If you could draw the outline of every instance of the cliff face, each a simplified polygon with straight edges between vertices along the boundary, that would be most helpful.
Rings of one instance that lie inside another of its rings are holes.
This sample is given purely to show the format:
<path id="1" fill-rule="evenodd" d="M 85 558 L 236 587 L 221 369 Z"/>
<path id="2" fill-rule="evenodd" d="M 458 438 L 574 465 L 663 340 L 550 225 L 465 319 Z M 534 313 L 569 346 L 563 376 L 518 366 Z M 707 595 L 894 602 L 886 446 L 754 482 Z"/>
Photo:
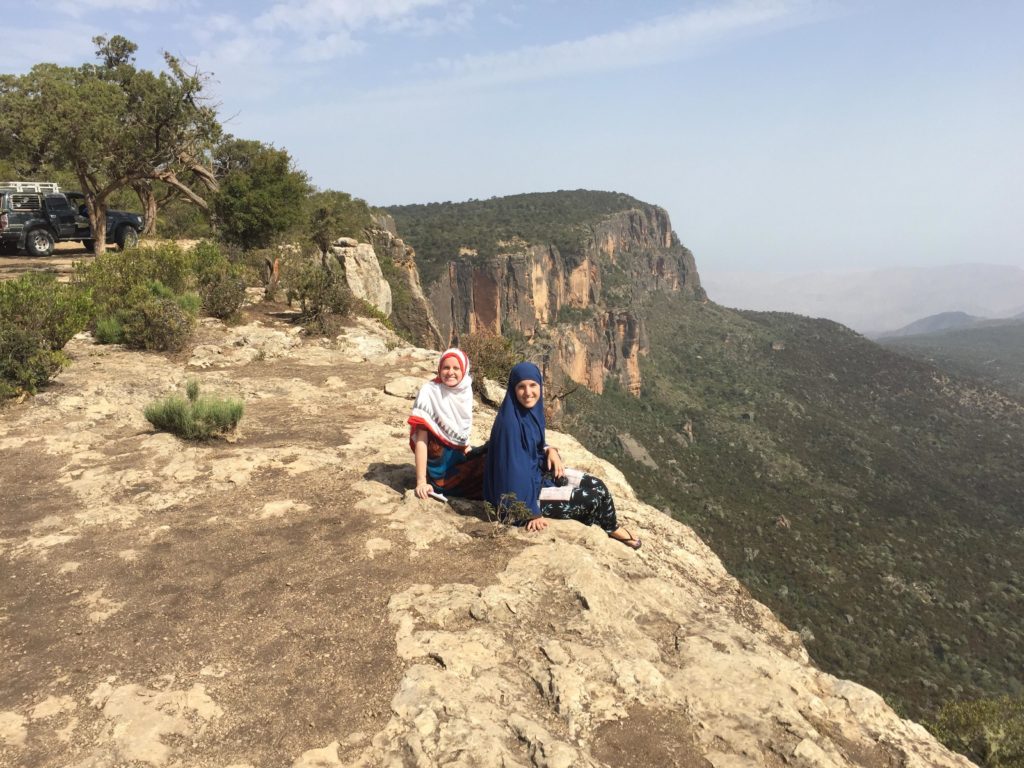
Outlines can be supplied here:
<path id="1" fill-rule="evenodd" d="M 519 239 L 502 243 L 496 256 L 485 258 L 464 252 L 449 262 L 446 273 L 427 290 L 443 338 L 454 339 L 463 333 L 520 334 L 532 342 L 545 342 L 549 350 L 547 364 L 595 392 L 602 392 L 606 376 L 614 374 L 629 391 L 637 395 L 642 387 L 638 359 L 647 352 L 646 329 L 641 309 L 646 296 L 658 291 L 681 293 L 696 298 L 704 297 L 693 256 L 676 238 L 666 211 L 653 205 L 612 214 L 586 230 L 578 252 L 564 252 L 550 244 L 529 244 Z"/>
<path id="2" fill-rule="evenodd" d="M 390 309 L 390 318 L 397 329 L 417 344 L 427 347 L 438 347 L 442 340 L 431 306 L 425 296 L 421 286 L 414 249 L 398 237 L 393 218 L 383 213 L 375 221 L 376 227 L 369 232 L 370 240 L 385 278 L 390 286 L 392 301 Z"/>

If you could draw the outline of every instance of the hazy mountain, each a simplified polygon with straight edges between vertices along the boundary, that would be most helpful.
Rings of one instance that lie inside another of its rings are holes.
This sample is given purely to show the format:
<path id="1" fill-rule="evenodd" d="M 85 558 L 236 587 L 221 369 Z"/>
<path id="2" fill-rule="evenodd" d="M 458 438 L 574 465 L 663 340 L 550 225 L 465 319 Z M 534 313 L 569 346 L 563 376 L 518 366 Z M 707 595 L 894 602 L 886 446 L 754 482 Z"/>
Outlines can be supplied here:
<path id="1" fill-rule="evenodd" d="M 872 337 L 899 328 L 919 319 L 940 313 L 959 312 L 983 318 L 1010 317 L 1024 310 L 1024 269 L 1011 266 L 972 264 L 930 267 L 906 267 L 842 273 L 816 273 L 794 274 L 739 272 L 717 272 L 705 264 L 702 268 L 702 283 L 711 299 L 726 306 L 755 310 L 782 311 L 835 320 Z"/>
<path id="2" fill-rule="evenodd" d="M 984 318 L 973 316 L 963 312 L 944 312 L 915 321 L 899 329 L 882 334 L 878 337 L 879 339 L 938 333 L 966 328 L 985 322 Z"/>

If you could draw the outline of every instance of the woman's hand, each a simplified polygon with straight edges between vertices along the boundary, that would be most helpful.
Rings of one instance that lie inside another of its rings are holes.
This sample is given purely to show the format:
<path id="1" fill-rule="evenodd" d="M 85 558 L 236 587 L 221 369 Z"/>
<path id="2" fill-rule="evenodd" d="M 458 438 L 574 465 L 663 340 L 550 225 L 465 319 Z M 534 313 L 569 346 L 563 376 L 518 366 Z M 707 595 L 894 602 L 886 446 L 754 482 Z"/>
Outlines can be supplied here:
<path id="1" fill-rule="evenodd" d="M 429 483 L 424 481 L 425 482 L 418 483 L 415 489 L 416 496 L 421 499 L 427 499 L 433 491 L 433 487 Z"/>
<path id="2" fill-rule="evenodd" d="M 543 517 L 534 517 L 527 522 L 526 526 L 526 530 L 531 532 L 542 531 L 549 525 L 549 521 Z"/>
<path id="3" fill-rule="evenodd" d="M 546 447 L 547 468 L 556 478 L 565 476 L 564 465 L 557 449 L 551 446 Z"/>

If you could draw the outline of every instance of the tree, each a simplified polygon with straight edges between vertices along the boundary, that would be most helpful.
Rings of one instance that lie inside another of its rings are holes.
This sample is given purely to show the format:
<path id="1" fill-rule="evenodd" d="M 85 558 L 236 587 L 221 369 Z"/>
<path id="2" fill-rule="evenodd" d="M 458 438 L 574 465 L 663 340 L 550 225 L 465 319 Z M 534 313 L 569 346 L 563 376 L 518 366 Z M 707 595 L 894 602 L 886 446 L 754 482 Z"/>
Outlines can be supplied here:
<path id="1" fill-rule="evenodd" d="M 226 240 L 247 249 L 266 247 L 277 237 L 301 222 L 305 209 L 305 200 L 311 189 L 306 174 L 295 168 L 289 152 L 257 141 L 239 139 L 229 136 L 215 148 L 213 159 L 214 171 L 220 183 L 219 192 L 213 196 L 213 211 L 220 234 Z"/>
<path id="2" fill-rule="evenodd" d="M 366 229 L 372 225 L 372 217 L 369 207 L 363 199 L 355 198 L 344 192 L 328 190 L 311 194 L 307 200 L 309 235 L 325 258 L 331 244 L 340 237 L 346 236 L 357 238 Z"/>
<path id="3" fill-rule="evenodd" d="M 213 175 L 203 163 L 206 150 L 221 135 L 215 107 L 205 102 L 202 93 L 205 77 L 197 72 L 189 73 L 171 54 L 164 54 L 167 71 L 158 74 L 134 67 L 135 44 L 121 36 L 93 38 L 101 64 L 67 68 L 48 63 L 37 64 L 25 75 L 0 75 L 0 150 L 25 177 L 47 168 L 72 170 L 86 199 L 97 254 L 103 252 L 106 235 L 106 213 L 111 196 L 126 188 L 144 188 L 149 181 L 160 180 L 203 207 L 207 202 L 177 175 L 187 170 L 213 181 Z"/>

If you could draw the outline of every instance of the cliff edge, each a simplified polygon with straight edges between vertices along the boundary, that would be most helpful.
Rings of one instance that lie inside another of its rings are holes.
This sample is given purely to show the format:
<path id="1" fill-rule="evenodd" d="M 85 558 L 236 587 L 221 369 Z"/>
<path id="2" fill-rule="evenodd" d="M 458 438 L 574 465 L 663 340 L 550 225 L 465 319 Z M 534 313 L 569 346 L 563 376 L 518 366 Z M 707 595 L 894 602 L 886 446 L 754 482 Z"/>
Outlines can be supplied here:
<path id="1" fill-rule="evenodd" d="M 864 687 L 826 675 L 811 664 L 799 638 L 747 593 L 689 528 L 639 501 L 618 472 L 565 435 L 549 434 L 569 463 L 607 479 L 624 522 L 643 536 L 645 548 L 634 553 L 593 529 L 562 521 L 537 536 L 495 526 L 478 503 L 421 501 L 409 492 L 413 478 L 405 421 L 413 392 L 433 369 L 435 352 L 408 346 L 370 321 L 361 321 L 333 340 L 309 340 L 268 315 L 236 328 L 205 320 L 192 355 L 173 360 L 76 339 L 66 348 L 74 363 L 46 393 L 0 412 L 0 481 L 5 489 L 0 534 L 5 586 L 0 613 L 0 766 L 302 766 L 851 766 L 970 766 Z M 205 390 L 245 396 L 246 413 L 238 441 L 194 445 L 152 430 L 140 414 L 149 401 L 181 387 L 186 378 L 199 378 Z M 493 412 L 478 406 L 474 443 L 485 439 Z"/>

